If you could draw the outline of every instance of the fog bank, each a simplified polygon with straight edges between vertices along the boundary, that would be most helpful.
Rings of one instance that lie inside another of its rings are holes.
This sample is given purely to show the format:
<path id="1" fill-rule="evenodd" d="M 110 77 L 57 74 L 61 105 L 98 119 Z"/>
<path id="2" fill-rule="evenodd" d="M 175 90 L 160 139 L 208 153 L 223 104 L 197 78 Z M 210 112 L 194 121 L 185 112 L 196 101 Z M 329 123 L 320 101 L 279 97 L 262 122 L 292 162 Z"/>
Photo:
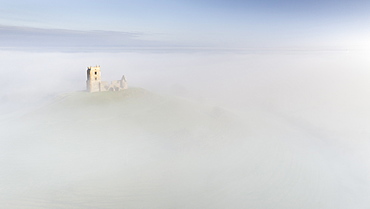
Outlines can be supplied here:
<path id="1" fill-rule="evenodd" d="M 249 54 L 216 53 L 36 53 L 1 51 L 0 55 L 3 59 L 3 74 L 0 78 L 1 85 L 0 148 L 1 179 L 0 204 L 9 208 L 231 208 L 364 208 L 369 205 L 370 185 L 369 141 L 370 128 L 369 94 L 370 64 L 364 51 L 289 52 Z M 131 88 L 125 92 L 85 93 L 86 67 L 92 65 L 101 65 L 103 80 L 115 80 L 125 75 Z"/>

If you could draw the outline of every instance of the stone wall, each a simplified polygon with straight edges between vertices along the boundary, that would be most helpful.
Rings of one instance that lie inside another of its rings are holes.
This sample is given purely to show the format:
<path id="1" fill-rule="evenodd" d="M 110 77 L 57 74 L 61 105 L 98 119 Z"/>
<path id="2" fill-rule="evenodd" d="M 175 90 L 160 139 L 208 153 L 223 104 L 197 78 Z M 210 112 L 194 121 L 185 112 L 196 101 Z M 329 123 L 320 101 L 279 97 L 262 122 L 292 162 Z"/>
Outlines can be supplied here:
<path id="1" fill-rule="evenodd" d="M 88 67 L 87 72 L 87 79 L 86 83 L 88 92 L 92 92 L 113 91 L 120 91 L 128 88 L 127 82 L 125 78 L 125 76 L 122 76 L 121 80 L 117 80 L 110 82 L 105 81 L 101 81 L 101 75 L 100 66 L 96 66 L 94 67 Z"/>

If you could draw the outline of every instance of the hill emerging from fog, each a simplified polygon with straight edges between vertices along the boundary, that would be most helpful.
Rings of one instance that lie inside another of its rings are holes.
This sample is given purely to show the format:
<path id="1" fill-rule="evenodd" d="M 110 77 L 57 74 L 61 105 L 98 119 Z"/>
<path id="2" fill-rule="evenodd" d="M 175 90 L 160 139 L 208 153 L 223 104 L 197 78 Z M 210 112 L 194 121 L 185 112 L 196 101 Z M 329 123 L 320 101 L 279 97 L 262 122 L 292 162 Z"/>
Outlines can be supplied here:
<path id="1" fill-rule="evenodd" d="M 218 107 L 207 106 L 198 104 L 184 99 L 160 95 L 138 88 L 131 88 L 127 90 L 116 92 L 100 92 L 94 93 L 78 92 L 61 95 L 54 99 L 52 103 L 24 117 L 26 121 L 32 121 L 33 125 L 48 126 L 41 129 L 43 130 L 50 131 L 54 128 L 59 129 L 64 126 L 63 134 L 72 133 L 72 138 L 75 133 L 84 133 L 83 138 L 99 139 L 101 137 L 109 141 L 115 139 L 124 137 L 132 132 L 136 132 L 149 134 L 155 138 L 157 136 L 172 138 L 172 141 L 184 141 L 179 138 L 201 138 L 200 142 L 206 142 L 210 145 L 214 144 L 225 132 L 229 132 L 235 128 L 241 130 L 242 125 L 236 116 L 230 112 Z"/>
<path id="2" fill-rule="evenodd" d="M 0 204 L 5 208 L 77 208 L 259 208 L 364 208 L 369 205 L 369 181 L 353 159 L 344 156 L 334 148 L 329 146 L 325 141 L 309 134 L 278 117 L 270 114 L 254 110 L 240 114 L 218 107 L 201 104 L 180 98 L 160 95 L 138 88 L 131 88 L 125 91 L 92 93 L 79 92 L 60 95 L 48 104 L 23 116 L 2 123 L 0 157 L 2 167 L 1 176 Z"/>

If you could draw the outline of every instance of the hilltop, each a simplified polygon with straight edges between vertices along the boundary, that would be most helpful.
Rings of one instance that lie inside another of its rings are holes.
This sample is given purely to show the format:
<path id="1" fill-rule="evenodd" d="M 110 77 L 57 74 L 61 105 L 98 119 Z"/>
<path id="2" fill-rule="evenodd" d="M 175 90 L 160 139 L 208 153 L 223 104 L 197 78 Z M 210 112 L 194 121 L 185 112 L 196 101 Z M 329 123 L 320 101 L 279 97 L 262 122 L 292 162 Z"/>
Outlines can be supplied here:
<path id="1" fill-rule="evenodd" d="M 369 189 L 366 172 L 361 172 L 354 159 L 347 157 L 324 141 L 300 126 L 295 126 L 285 120 L 267 113 L 255 111 L 247 112 L 243 115 L 215 106 L 206 105 L 176 97 L 161 95 L 139 88 L 130 88 L 124 91 L 91 93 L 77 92 L 59 95 L 47 104 L 23 116 L 7 122 L 0 134 L 1 185 L 4 192 L 0 192 L 0 205 L 9 208 L 25 209 L 62 208 L 74 209 L 89 208 L 259 208 L 300 208 L 304 209 L 323 208 L 345 208 L 354 198 L 364 205 L 368 200 Z M 357 185 L 363 185 L 359 191 Z"/>
<path id="2" fill-rule="evenodd" d="M 134 130 L 157 136 L 166 137 L 173 137 L 173 141 L 179 141 L 187 136 L 199 140 L 199 143 L 209 141 L 216 142 L 219 138 L 226 134 L 235 134 L 235 129 L 243 130 L 241 121 L 231 112 L 218 107 L 203 105 L 181 98 L 159 95 L 140 88 L 130 88 L 124 91 L 112 92 L 99 92 L 93 93 L 77 92 L 60 95 L 47 105 L 25 116 L 24 119 L 35 125 L 39 125 L 38 129 L 42 129 L 48 132 L 55 128 L 59 128 L 64 127 L 64 131 L 67 132 L 71 129 L 78 133 L 84 133 L 86 138 L 97 138 L 97 136 L 108 138 L 121 138 L 127 135 Z"/>

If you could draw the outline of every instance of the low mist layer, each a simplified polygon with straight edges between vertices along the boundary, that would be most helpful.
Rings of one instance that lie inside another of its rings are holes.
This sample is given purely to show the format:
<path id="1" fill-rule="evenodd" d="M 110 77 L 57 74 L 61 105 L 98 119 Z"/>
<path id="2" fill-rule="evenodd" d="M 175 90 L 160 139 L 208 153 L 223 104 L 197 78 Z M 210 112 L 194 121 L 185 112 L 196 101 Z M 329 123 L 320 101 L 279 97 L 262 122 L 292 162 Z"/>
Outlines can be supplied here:
<path id="1" fill-rule="evenodd" d="M 370 65 L 361 53 L 260 54 L 212 54 L 49 54 L 9 53 L 1 52 L 8 62 L 4 64 L 8 73 L 2 77 L 2 111 L 0 123 L 0 163 L 2 167 L 0 174 L 0 205 L 7 208 L 331 208 L 366 208 L 369 204 L 370 190 L 368 152 L 370 146 L 368 141 L 370 120 L 368 111 L 369 75 L 367 69 Z M 125 74 L 131 88 L 126 91 L 118 92 L 86 93 L 75 89 L 84 90 L 85 78 L 84 68 L 93 62 L 100 62 L 103 80 L 113 80 Z"/>

